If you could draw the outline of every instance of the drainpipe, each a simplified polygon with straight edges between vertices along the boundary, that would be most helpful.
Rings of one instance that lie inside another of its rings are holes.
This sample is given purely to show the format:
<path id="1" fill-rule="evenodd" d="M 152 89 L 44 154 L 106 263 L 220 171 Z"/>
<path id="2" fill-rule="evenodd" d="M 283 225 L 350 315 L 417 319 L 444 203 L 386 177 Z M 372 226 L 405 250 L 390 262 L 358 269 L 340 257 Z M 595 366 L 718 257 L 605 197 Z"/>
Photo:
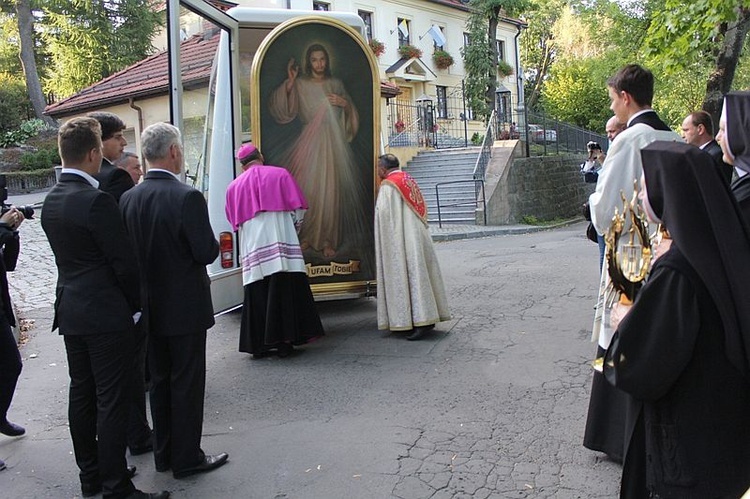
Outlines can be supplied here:
<path id="1" fill-rule="evenodd" d="M 517 33 L 514 38 L 515 50 L 516 79 L 518 100 L 517 111 L 517 130 L 525 130 L 525 141 L 526 157 L 530 156 L 529 133 L 527 123 L 524 89 L 520 63 L 520 53 L 518 40 L 522 32 L 522 26 L 518 25 L 517 28 Z M 523 121 L 521 124 L 521 119 L 523 116 Z"/>
<path id="2" fill-rule="evenodd" d="M 136 149 L 140 152 L 140 135 L 144 128 L 143 113 L 142 108 L 134 104 L 134 97 L 129 97 L 129 107 L 135 110 L 137 113 L 138 118 L 137 123 L 137 130 L 135 134 L 136 145 Z"/>

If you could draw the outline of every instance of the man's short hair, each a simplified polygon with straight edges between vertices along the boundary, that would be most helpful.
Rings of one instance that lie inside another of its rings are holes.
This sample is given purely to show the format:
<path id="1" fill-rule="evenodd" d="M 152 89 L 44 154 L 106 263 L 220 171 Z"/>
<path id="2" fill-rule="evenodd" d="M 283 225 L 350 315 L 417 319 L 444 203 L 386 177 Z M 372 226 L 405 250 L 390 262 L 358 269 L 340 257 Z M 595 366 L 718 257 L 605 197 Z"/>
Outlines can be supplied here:
<path id="1" fill-rule="evenodd" d="M 652 73 L 647 69 L 635 64 L 625 66 L 621 69 L 607 81 L 607 85 L 618 92 L 624 91 L 628 93 L 639 106 L 651 106 L 654 92 L 654 78 Z"/>
<path id="2" fill-rule="evenodd" d="M 130 158 L 134 158 L 138 159 L 138 155 L 134 153 L 126 151 L 124 151 L 121 155 L 114 163 L 115 166 L 120 167 L 125 167 L 128 159 Z"/>
<path id="3" fill-rule="evenodd" d="M 168 156 L 171 146 L 176 144 L 181 147 L 181 135 L 180 130 L 168 123 L 155 123 L 144 129 L 141 135 L 141 145 L 144 158 L 148 161 L 152 161 L 164 158 Z"/>
<path id="4" fill-rule="evenodd" d="M 700 111 L 691 112 L 689 116 L 694 127 L 698 127 L 699 125 L 703 125 L 705 129 L 707 134 L 713 137 L 714 133 L 713 124 L 711 116 L 708 112 L 700 110 Z"/>
<path id="5" fill-rule="evenodd" d="M 101 124 L 101 129 L 102 141 L 108 140 L 114 136 L 114 134 L 125 129 L 126 127 L 123 121 L 115 114 L 107 112 L 92 112 L 87 114 L 87 116 L 95 119 Z"/>
<path id="6" fill-rule="evenodd" d="M 88 117 L 78 117 L 67 121 L 58 129 L 58 148 L 60 156 L 64 165 L 69 167 L 78 165 L 84 161 L 87 155 L 92 149 L 101 148 L 101 127 L 99 123 L 96 119 Z"/>
<path id="7" fill-rule="evenodd" d="M 384 165 L 388 169 L 397 168 L 400 166 L 400 162 L 396 156 L 392 154 L 383 154 L 378 159 L 380 164 Z"/>

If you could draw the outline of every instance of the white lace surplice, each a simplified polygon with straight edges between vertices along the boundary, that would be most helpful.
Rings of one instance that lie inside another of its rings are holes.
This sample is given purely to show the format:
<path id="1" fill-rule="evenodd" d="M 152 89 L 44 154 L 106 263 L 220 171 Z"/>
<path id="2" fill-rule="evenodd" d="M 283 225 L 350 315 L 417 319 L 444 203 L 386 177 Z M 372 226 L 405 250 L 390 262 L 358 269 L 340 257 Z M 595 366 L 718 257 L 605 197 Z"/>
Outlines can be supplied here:
<path id="1" fill-rule="evenodd" d="M 241 262 L 243 274 L 243 284 L 247 285 L 260 280 L 277 272 L 306 272 L 305 265 L 297 234 L 295 230 L 295 218 L 301 219 L 305 210 L 296 210 L 296 212 L 260 212 L 253 218 L 243 223 L 239 229 Z"/>

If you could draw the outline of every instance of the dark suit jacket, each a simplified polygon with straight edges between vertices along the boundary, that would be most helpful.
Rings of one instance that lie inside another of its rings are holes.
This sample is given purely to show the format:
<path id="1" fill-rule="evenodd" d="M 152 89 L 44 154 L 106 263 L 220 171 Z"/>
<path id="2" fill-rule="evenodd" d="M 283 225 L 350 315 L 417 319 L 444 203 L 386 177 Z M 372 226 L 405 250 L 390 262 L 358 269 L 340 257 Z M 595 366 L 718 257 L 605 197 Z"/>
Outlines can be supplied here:
<path id="1" fill-rule="evenodd" d="M 59 327 L 60 334 L 90 334 L 125 331 L 133 327 L 132 315 L 140 309 L 139 282 L 139 273 L 133 249 L 124 227 L 116 202 L 111 196 L 93 187 L 81 176 L 71 173 L 62 173 L 59 181 L 46 196 L 41 216 L 41 223 L 54 254 L 58 272 L 53 330 Z"/>
<path id="2" fill-rule="evenodd" d="M 210 292 L 210 282 L 205 266 L 213 262 L 219 254 L 219 244 L 215 238 L 210 224 L 205 200 L 200 192 L 184 184 L 166 172 L 150 171 L 139 185 L 128 191 L 122 196 L 120 204 L 126 227 L 137 248 L 142 272 L 145 323 L 149 334 L 165 336 L 204 332 L 214 324 L 213 309 Z"/>
<path id="3" fill-rule="evenodd" d="M 646 124 L 656 130 L 660 130 L 667 131 L 671 130 L 658 116 L 656 112 L 652 110 L 650 110 L 638 116 L 632 120 L 629 126 L 640 123 Z"/>
<path id="4" fill-rule="evenodd" d="M 727 185 L 730 185 L 733 173 L 733 166 L 723 162 L 723 153 L 720 145 L 714 140 L 712 140 L 702 149 L 710 155 L 711 155 L 717 167 L 720 171 L 722 176 L 726 182 Z"/>
<path id="5" fill-rule="evenodd" d="M 135 186 L 129 173 L 124 169 L 116 167 L 106 159 L 102 159 L 101 167 L 99 173 L 94 177 L 100 182 L 99 189 L 110 194 L 119 202 L 120 198 L 124 192 Z"/>

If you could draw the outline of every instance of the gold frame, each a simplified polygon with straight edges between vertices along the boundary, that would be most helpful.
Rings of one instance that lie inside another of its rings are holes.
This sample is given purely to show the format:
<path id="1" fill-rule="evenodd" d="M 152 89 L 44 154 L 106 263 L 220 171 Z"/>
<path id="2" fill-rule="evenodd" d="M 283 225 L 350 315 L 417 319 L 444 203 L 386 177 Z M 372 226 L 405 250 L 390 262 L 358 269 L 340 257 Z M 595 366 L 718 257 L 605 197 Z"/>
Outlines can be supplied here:
<path id="1" fill-rule="evenodd" d="M 346 23 L 337 19 L 315 15 L 293 18 L 282 23 L 273 29 L 269 35 L 264 38 L 256 50 L 251 67 L 251 87 L 250 91 L 251 105 L 251 116 L 250 127 L 254 143 L 262 150 L 260 69 L 268 50 L 280 36 L 290 30 L 304 25 L 319 24 L 336 28 L 348 35 L 360 48 L 369 65 L 372 76 L 372 170 L 373 208 L 377 198 L 377 159 L 379 152 L 379 141 L 381 122 L 380 74 L 376 59 L 366 42 L 359 32 Z M 375 274 L 372 280 L 335 282 L 311 284 L 311 288 L 315 297 L 327 297 L 352 294 L 363 295 L 371 294 L 376 284 Z"/>

